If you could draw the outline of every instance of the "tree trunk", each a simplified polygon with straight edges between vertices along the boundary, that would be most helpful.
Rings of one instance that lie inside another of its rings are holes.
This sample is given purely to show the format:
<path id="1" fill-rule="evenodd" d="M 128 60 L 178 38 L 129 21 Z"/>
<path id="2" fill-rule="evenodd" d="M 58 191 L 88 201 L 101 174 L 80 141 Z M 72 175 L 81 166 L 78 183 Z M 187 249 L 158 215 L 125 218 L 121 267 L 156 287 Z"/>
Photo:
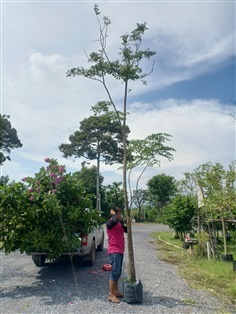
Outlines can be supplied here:
<path id="1" fill-rule="evenodd" d="M 197 233 L 200 234 L 201 233 L 201 229 L 200 216 L 200 208 L 198 207 L 197 222 L 198 228 L 197 229 Z"/>
<path id="2" fill-rule="evenodd" d="M 208 228 L 209 237 L 211 249 L 211 251 L 213 255 L 214 259 L 216 259 L 215 254 L 215 250 L 214 243 L 212 238 L 212 234 L 211 227 L 209 222 L 207 222 Z"/>
<path id="3" fill-rule="evenodd" d="M 128 250 L 128 258 L 129 262 L 128 271 L 128 275 L 131 282 L 135 282 L 136 280 L 135 268 L 134 259 L 133 243 L 132 238 L 132 225 L 131 227 L 132 220 L 131 215 L 131 211 L 129 207 L 128 197 L 127 188 L 127 175 L 126 166 L 127 162 L 126 149 L 126 139 L 125 137 L 124 146 L 124 152 L 123 171 L 123 178 L 124 190 L 125 204 L 125 208 L 127 212 L 127 230 Z"/>
<path id="4" fill-rule="evenodd" d="M 96 207 L 99 212 L 101 210 L 100 205 L 100 179 L 99 181 L 100 177 L 100 153 L 99 148 L 98 146 L 98 150 L 97 165 L 97 172 L 96 193 Z"/>
<path id="5" fill-rule="evenodd" d="M 217 245 L 217 233 L 216 229 L 215 224 L 216 223 L 212 222 L 213 232 L 213 238 L 214 236 L 213 240 L 213 244 L 215 255 L 215 259 L 217 259 L 219 257 Z"/>
<path id="6" fill-rule="evenodd" d="M 227 252 L 227 246 L 226 235 L 225 222 L 223 217 L 222 220 L 222 229 L 223 233 L 224 247 L 224 253 L 226 256 Z"/>
<path id="7" fill-rule="evenodd" d="M 132 232 L 131 217 L 128 217 L 127 222 L 127 227 L 128 235 L 127 233 L 128 241 L 128 248 L 129 266 L 128 272 L 129 274 L 129 278 L 131 282 L 135 282 L 136 280 L 135 266 L 134 261 L 134 254 L 133 247 Z"/>
<path id="8" fill-rule="evenodd" d="M 141 209 L 142 209 L 140 205 L 138 207 L 138 211 L 139 221 L 141 221 Z"/>
<path id="9" fill-rule="evenodd" d="M 129 258 L 128 274 L 129 280 L 132 282 L 136 282 L 135 266 L 134 261 L 134 254 L 132 236 L 131 215 L 131 211 L 129 205 L 127 187 L 127 152 L 126 131 L 126 109 L 127 95 L 128 85 L 127 80 L 125 84 L 124 103 L 124 117 L 122 130 L 123 134 L 123 146 L 124 150 L 123 167 L 123 178 L 124 192 L 125 204 L 125 208 L 127 212 L 127 229 L 128 251 L 128 260 Z"/>

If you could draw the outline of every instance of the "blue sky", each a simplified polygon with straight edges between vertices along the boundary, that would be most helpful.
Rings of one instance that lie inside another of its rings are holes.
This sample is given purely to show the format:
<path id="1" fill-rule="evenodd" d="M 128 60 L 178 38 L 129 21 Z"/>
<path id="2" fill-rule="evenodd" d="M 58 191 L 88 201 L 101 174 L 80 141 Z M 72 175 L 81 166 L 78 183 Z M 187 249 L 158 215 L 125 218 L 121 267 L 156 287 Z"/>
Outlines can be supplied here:
<path id="1" fill-rule="evenodd" d="M 147 87 L 138 82 L 131 84 L 132 91 L 128 100 L 128 123 L 131 129 L 131 138 L 144 139 L 148 134 L 163 132 L 171 134 L 173 138 L 169 145 L 176 149 L 172 163 L 161 159 L 161 166 L 146 171 L 140 183 L 145 188 L 147 181 L 155 174 L 166 173 L 180 180 L 185 172 L 190 172 L 201 164 L 209 161 L 220 162 L 226 167 L 235 159 L 235 121 L 230 117 L 230 113 L 235 114 L 235 107 L 232 103 L 235 99 L 235 1 L 149 1 L 131 2 L 97 1 L 102 15 L 111 18 L 107 50 L 111 58 L 116 58 L 121 35 L 134 29 L 137 23 L 147 22 L 148 30 L 145 34 L 142 48 L 156 51 L 154 72 L 147 78 Z M 98 26 L 93 10 L 94 2 L 70 1 L 1 1 L 1 62 L 2 66 L 1 85 L 1 113 L 10 115 L 12 126 L 16 128 L 24 147 L 11 151 L 11 162 L 5 162 L 1 169 L 1 175 L 9 175 L 11 179 L 17 181 L 26 176 L 34 175 L 44 163 L 44 157 L 55 157 L 72 172 L 79 170 L 82 160 L 64 159 L 58 148 L 60 144 L 68 141 L 69 135 L 79 128 L 79 122 L 91 114 L 90 108 L 98 101 L 108 99 L 100 84 L 80 77 L 66 79 L 66 70 L 76 66 L 87 66 L 86 54 L 97 50 Z M 102 165 L 101 169 L 105 184 L 122 180 L 122 175 L 117 165 L 109 166 Z M 122 85 L 109 79 L 109 88 L 118 107 L 122 104 L 123 92 Z M 142 169 L 135 169 L 132 178 L 133 185 Z M 152 63 L 146 63 L 142 65 L 147 73 Z"/>
<path id="2" fill-rule="evenodd" d="M 232 58 L 225 64 L 216 68 L 216 69 L 199 76 L 191 80 L 176 83 L 161 90 L 154 91 L 148 95 L 149 99 L 166 98 L 178 98 L 191 99 L 196 98 L 211 99 L 213 98 L 218 99 L 224 104 L 231 104 L 235 99 L 235 77 L 236 73 L 235 66 L 235 58 Z"/>

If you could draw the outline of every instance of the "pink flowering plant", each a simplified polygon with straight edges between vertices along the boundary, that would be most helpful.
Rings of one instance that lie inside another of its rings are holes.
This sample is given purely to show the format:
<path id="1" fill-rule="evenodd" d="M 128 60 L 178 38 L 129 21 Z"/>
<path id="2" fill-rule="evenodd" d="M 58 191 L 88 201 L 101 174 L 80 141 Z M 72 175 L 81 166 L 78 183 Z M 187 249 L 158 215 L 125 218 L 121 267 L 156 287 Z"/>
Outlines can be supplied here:
<path id="1" fill-rule="evenodd" d="M 82 184 L 74 174 L 66 173 L 66 166 L 59 165 L 57 160 L 46 158 L 45 161 L 48 165 L 41 168 L 39 172 L 33 177 L 25 177 L 19 182 L 0 188 L 0 212 L 2 219 L 2 226 L 0 232 L 0 248 L 5 250 L 6 254 L 18 249 L 23 253 L 38 252 L 46 252 L 49 259 L 53 259 L 59 256 L 64 252 L 72 251 L 80 247 L 80 242 L 78 234 L 87 234 L 97 225 L 101 224 L 101 218 L 97 210 L 91 209 L 92 203 L 89 195 L 86 195 Z"/>

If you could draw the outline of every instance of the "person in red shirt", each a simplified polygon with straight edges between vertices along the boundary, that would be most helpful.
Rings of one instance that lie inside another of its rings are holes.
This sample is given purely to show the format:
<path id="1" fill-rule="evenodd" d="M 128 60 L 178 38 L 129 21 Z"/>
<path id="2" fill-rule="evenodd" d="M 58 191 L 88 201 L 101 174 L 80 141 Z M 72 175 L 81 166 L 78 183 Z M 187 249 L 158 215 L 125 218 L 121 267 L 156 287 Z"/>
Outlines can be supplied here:
<path id="1" fill-rule="evenodd" d="M 120 303 L 119 298 L 125 297 L 119 292 L 118 287 L 118 281 L 121 275 L 122 268 L 123 258 L 125 247 L 125 243 L 124 232 L 128 233 L 127 232 L 127 227 L 122 219 L 122 213 L 121 208 L 113 207 L 110 212 L 111 216 L 110 220 L 107 222 L 106 226 L 108 238 L 108 252 L 112 269 L 109 282 L 109 295 L 108 300 L 114 303 Z"/>

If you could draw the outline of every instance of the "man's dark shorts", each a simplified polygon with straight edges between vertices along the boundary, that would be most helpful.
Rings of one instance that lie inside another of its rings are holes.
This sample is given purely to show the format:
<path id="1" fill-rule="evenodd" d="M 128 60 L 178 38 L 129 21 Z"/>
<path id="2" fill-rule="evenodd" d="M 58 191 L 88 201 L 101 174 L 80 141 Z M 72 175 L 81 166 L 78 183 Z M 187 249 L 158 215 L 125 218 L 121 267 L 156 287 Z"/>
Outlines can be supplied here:
<path id="1" fill-rule="evenodd" d="M 123 256 L 123 254 L 117 253 L 112 253 L 114 254 L 109 254 L 110 262 L 110 263 L 112 267 L 112 271 L 110 277 L 111 280 L 114 281 L 118 281 L 119 277 L 120 278 L 122 270 Z"/>

